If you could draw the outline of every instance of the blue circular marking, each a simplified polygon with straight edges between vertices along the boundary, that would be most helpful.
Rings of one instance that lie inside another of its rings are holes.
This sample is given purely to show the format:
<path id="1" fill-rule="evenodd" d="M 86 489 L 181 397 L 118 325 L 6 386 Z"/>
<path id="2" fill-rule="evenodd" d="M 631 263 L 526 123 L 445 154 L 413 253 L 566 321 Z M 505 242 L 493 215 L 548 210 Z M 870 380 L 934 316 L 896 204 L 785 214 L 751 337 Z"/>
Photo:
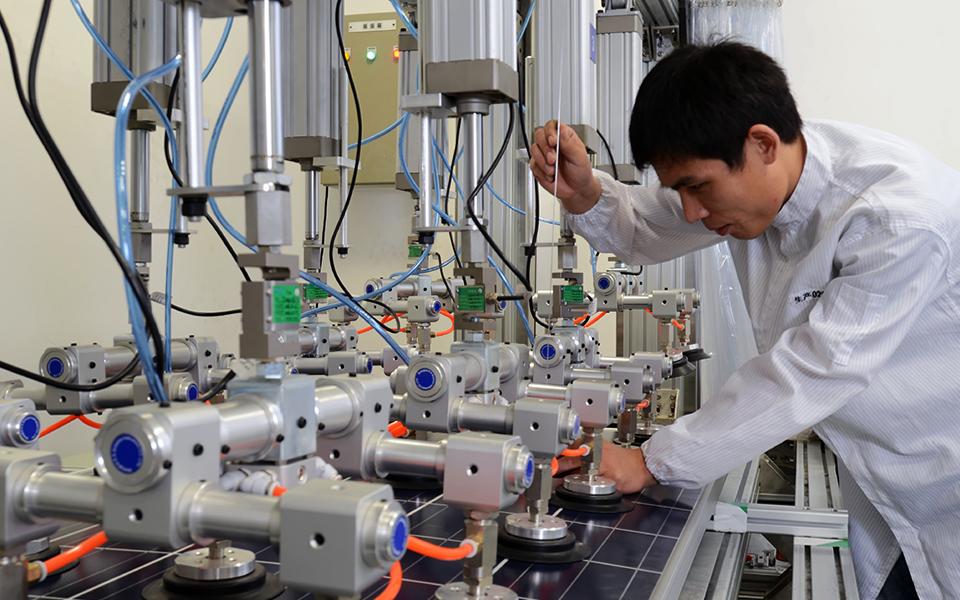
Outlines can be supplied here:
<path id="1" fill-rule="evenodd" d="M 27 415 L 21 420 L 18 428 L 21 438 L 27 442 L 32 442 L 38 438 L 41 429 L 39 419 L 34 415 Z"/>
<path id="2" fill-rule="evenodd" d="M 598 281 L 597 285 L 600 289 L 605 290 L 609 288 L 611 284 L 610 278 L 606 277 L 601 277 Z"/>
<path id="3" fill-rule="evenodd" d="M 199 390 L 196 384 L 190 384 L 187 389 L 187 393 L 186 395 L 188 401 L 196 401 L 199 397 Z"/>
<path id="4" fill-rule="evenodd" d="M 557 351 L 554 345 L 550 344 L 544 344 L 539 350 L 541 357 L 546 360 L 550 360 L 556 357 Z"/>
<path id="5" fill-rule="evenodd" d="M 376 289 L 373 284 L 367 284 L 365 291 L 368 294 L 373 293 Z"/>
<path id="6" fill-rule="evenodd" d="M 505 310 L 507 305 L 506 301 L 502 300 L 499 302 L 499 306 L 501 310 Z"/>
<path id="7" fill-rule="evenodd" d="M 144 454 L 143 449 L 139 441 L 133 436 L 129 434 L 119 434 L 112 442 L 110 448 L 110 453 L 111 459 L 114 465 L 121 473 L 129 475 L 138 471 L 143 466 Z"/>
<path id="8" fill-rule="evenodd" d="M 433 388 L 436 384 L 436 376 L 431 369 L 422 368 L 415 373 L 415 383 L 420 390 L 427 391 Z"/>
<path id="9" fill-rule="evenodd" d="M 54 378 L 58 378 L 63 375 L 65 370 L 65 366 L 63 362 L 60 358 L 54 357 L 49 359 L 46 367 L 47 372 L 50 376 Z"/>
<path id="10" fill-rule="evenodd" d="M 439 313 L 442 309 L 442 305 L 440 301 L 435 301 L 433 305 L 433 310 L 435 313 Z"/>
<path id="11" fill-rule="evenodd" d="M 367 368 L 367 373 L 371 373 L 373 369 L 374 365 L 372 359 L 368 358 L 366 366 Z"/>
<path id="12" fill-rule="evenodd" d="M 581 421 L 579 415 L 575 415 L 573 429 L 573 437 L 578 437 L 581 433 Z"/>
<path id="13" fill-rule="evenodd" d="M 405 552 L 407 544 L 409 532 L 409 523 L 405 514 L 396 523 L 392 534 L 391 549 L 394 559 L 399 559 Z"/>
<path id="14" fill-rule="evenodd" d="M 534 473 L 534 461 L 532 457 L 533 456 L 529 456 L 526 463 L 524 474 L 524 483 L 525 487 L 529 487 L 532 482 Z"/>

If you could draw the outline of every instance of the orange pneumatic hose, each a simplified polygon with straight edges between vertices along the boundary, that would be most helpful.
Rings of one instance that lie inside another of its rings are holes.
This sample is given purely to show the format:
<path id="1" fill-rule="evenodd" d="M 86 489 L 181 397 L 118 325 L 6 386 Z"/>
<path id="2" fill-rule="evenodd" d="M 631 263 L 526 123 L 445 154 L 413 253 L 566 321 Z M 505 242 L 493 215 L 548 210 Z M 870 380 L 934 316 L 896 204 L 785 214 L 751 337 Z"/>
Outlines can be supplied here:
<path id="1" fill-rule="evenodd" d="M 86 539 L 75 547 L 43 562 L 45 568 L 48 576 L 53 573 L 84 557 L 107 542 L 107 535 L 102 531 Z"/>

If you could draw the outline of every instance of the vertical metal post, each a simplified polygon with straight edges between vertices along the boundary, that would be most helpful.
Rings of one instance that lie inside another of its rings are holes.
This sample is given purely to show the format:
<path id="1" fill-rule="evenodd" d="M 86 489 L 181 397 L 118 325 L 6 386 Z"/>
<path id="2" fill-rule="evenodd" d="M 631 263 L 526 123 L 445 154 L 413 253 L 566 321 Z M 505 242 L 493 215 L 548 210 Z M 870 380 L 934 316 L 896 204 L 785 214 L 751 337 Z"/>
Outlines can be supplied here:
<path id="1" fill-rule="evenodd" d="M 348 169 L 342 165 L 339 169 L 339 191 L 340 201 L 339 205 L 342 221 L 339 233 L 339 237 L 335 245 L 340 255 L 346 255 L 349 249 L 348 220 L 349 216 L 346 211 L 349 194 Z M 349 111 L 348 100 L 350 92 L 346 70 L 343 66 L 340 70 L 340 103 L 341 125 L 340 133 L 341 155 L 345 160 L 349 157 Z M 334 17 L 340 19 L 342 32 L 342 13 Z M 360 165 L 356 164 L 353 169 L 359 169 Z"/>
<path id="2" fill-rule="evenodd" d="M 319 196 L 320 192 L 320 172 L 315 170 L 305 171 L 306 195 L 305 234 L 305 240 L 311 241 L 315 241 L 319 238 L 320 212 Z"/>
<path id="3" fill-rule="evenodd" d="M 425 112 L 419 115 L 421 148 L 420 161 L 420 184 L 418 228 L 428 229 L 434 225 L 434 215 L 433 204 L 434 200 L 433 187 L 433 167 L 432 160 L 433 154 L 432 139 L 433 135 L 432 126 L 432 120 L 429 114 Z"/>
<path id="4" fill-rule="evenodd" d="M 135 129 L 130 131 L 131 192 L 130 199 L 130 219 L 134 222 L 148 222 L 150 217 L 150 205 L 149 201 L 150 183 L 149 179 L 150 173 L 150 154 L 149 131 L 145 129 Z"/>
<path id="5" fill-rule="evenodd" d="M 11 556 L 0 556 L 0 597 L 11 600 L 26 600 L 28 587 L 26 563 L 24 562 L 23 557 Z"/>
<path id="6" fill-rule="evenodd" d="M 184 149 L 180 162 L 181 176 L 186 187 L 201 187 L 203 182 L 204 147 L 203 136 L 203 111 L 201 47 L 201 8 L 199 3 L 191 0 L 181 0 L 180 15 L 180 44 L 182 60 L 181 69 L 180 96 L 183 115 L 183 123 L 181 135 L 184 141 Z M 190 219 L 198 222 L 201 217 L 197 216 Z"/>
<path id="7" fill-rule="evenodd" d="M 282 173 L 284 169 L 283 144 L 283 117 L 281 99 L 281 4 L 274 0 L 251 0 L 248 4 L 248 23 L 250 56 L 251 138 L 251 164 L 253 172 L 267 172 Z"/>
<path id="8" fill-rule="evenodd" d="M 464 193 L 468 198 L 477 187 L 477 183 L 483 174 L 483 150 L 482 127 L 482 114 L 474 111 L 463 115 L 463 126 L 465 154 L 463 159 L 464 175 L 461 184 L 464 189 Z M 479 219 L 483 219 L 484 193 L 482 189 L 474 198 L 471 204 L 473 214 Z M 470 227 L 475 228 L 471 221 Z"/>

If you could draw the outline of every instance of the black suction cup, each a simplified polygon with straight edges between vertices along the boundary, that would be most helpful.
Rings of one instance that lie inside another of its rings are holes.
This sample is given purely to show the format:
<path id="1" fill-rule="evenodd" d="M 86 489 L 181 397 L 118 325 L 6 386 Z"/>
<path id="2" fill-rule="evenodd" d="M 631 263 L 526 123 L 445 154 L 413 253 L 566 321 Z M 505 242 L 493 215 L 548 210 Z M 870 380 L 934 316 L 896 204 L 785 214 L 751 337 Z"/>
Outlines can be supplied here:
<path id="1" fill-rule="evenodd" d="M 629 512 L 633 509 L 633 504 L 623 500 L 621 492 L 614 492 L 610 494 L 597 495 L 585 494 L 569 490 L 561 486 L 556 489 L 550 503 L 561 508 L 585 513 L 608 514 L 617 514 Z"/>
<path id="2" fill-rule="evenodd" d="M 591 553 L 591 548 L 584 543 L 577 540 L 573 533 L 568 531 L 564 537 L 556 540 L 534 540 L 513 535 L 502 528 L 498 533 L 498 542 L 497 553 L 499 558 L 535 563 L 548 564 L 561 564 L 578 562 L 588 557 Z"/>
<path id="3" fill-rule="evenodd" d="M 166 571 L 161 579 L 154 580 L 142 590 L 141 595 L 144 600 L 207 600 L 213 598 L 220 600 L 271 600 L 281 595 L 285 589 L 281 583 L 278 575 L 269 573 L 259 563 L 252 572 L 247 575 L 230 579 L 209 581 L 189 579 L 176 574 L 173 568 Z"/>

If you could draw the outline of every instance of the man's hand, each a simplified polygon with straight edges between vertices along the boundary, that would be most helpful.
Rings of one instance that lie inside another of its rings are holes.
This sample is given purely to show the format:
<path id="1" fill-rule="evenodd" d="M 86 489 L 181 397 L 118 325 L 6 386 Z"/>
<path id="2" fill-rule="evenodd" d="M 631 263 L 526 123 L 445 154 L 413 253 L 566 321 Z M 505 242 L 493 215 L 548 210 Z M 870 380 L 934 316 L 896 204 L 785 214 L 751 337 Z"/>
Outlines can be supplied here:
<path id="1" fill-rule="evenodd" d="M 625 494 L 635 493 L 658 483 L 646 466 L 643 451 L 638 448 L 626 448 L 606 441 L 603 447 L 599 475 L 609 478 L 615 482 L 618 490 Z M 558 474 L 579 468 L 582 464 L 582 457 L 560 457 L 559 462 Z"/>
<path id="2" fill-rule="evenodd" d="M 537 129 L 534 134 L 534 143 L 531 148 L 530 168 L 540 185 L 552 193 L 556 185 L 557 189 L 556 194 L 566 210 L 573 214 L 584 213 L 593 207 L 599 199 L 602 191 L 599 181 L 595 178 L 585 146 L 572 129 L 564 125 L 560 126 L 560 149 L 559 182 L 555 183 L 554 175 L 557 168 L 557 120 L 551 120 L 543 127 Z"/>
<path id="3" fill-rule="evenodd" d="M 599 474 L 613 480 L 616 484 L 619 491 L 625 494 L 635 493 L 658 483 L 646 466 L 643 451 L 639 448 L 625 448 L 605 441 L 604 445 Z"/>

